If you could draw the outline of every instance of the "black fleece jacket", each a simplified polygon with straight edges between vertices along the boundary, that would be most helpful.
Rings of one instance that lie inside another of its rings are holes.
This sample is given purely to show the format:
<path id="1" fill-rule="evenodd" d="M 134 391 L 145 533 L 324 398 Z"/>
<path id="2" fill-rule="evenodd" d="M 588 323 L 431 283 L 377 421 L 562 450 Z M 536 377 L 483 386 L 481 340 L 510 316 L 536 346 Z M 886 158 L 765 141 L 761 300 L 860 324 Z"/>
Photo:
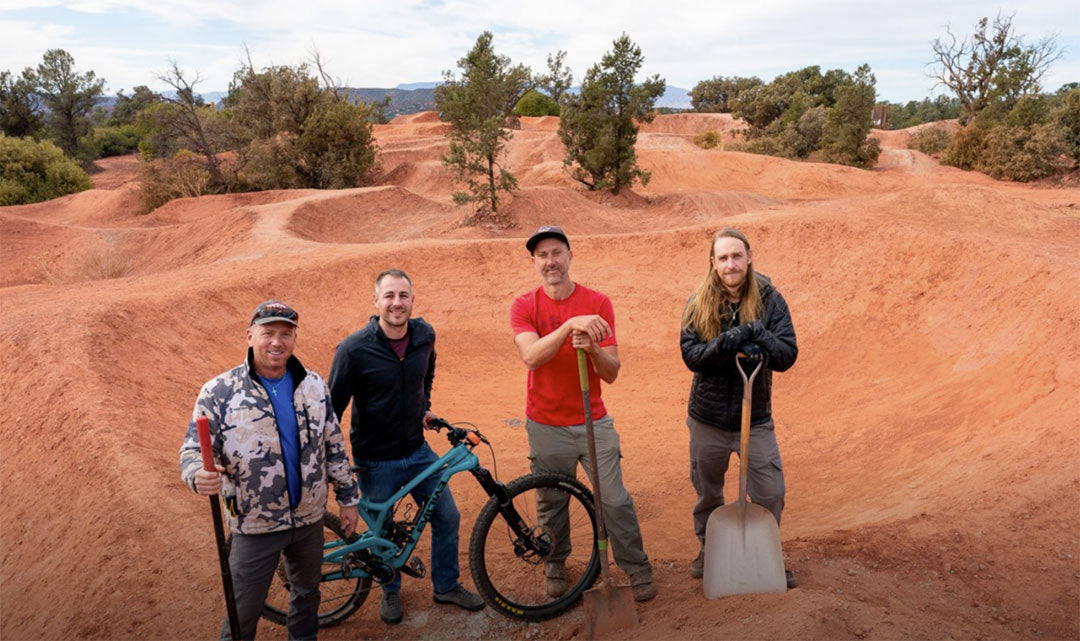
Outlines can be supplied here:
<path id="1" fill-rule="evenodd" d="M 337 346 L 329 376 L 329 384 L 334 410 L 339 420 L 351 400 L 352 406 L 350 436 L 353 460 L 388 460 L 402 458 L 412 453 L 423 443 L 423 416 L 429 408 L 436 360 L 434 329 L 421 318 L 410 319 L 408 331 L 409 341 L 404 358 L 399 359 L 379 325 L 377 316 L 373 316 L 365 327 L 347 337 Z"/>
<path id="2" fill-rule="evenodd" d="M 719 349 L 719 338 L 708 341 L 701 340 L 694 327 L 682 329 L 680 340 L 682 355 L 685 364 L 694 374 L 688 405 L 688 415 L 701 422 L 724 430 L 737 431 L 741 430 L 741 411 L 743 391 L 742 380 L 736 368 L 736 352 Z M 798 352 L 795 334 L 788 306 L 782 296 L 765 276 L 757 274 L 762 291 L 764 312 L 762 321 L 767 331 L 756 340 L 767 354 L 767 366 L 755 379 L 752 392 L 751 424 L 756 425 L 771 419 L 771 371 L 783 372 L 795 363 Z M 735 324 L 741 324 L 741 319 L 736 319 Z"/>

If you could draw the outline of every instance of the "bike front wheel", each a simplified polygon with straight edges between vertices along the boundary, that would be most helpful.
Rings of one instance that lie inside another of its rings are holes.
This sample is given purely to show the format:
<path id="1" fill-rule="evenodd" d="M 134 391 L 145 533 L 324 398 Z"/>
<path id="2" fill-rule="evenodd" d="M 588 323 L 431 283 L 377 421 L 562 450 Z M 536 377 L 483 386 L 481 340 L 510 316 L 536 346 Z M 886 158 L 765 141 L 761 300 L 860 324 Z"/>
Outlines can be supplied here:
<path id="1" fill-rule="evenodd" d="M 318 615 L 318 624 L 320 628 L 329 627 L 338 624 L 347 618 L 361 606 L 369 594 L 372 581 L 371 577 L 324 581 L 320 583 L 321 600 Z M 289 607 L 291 585 L 286 574 L 284 557 L 279 562 L 272 582 L 268 591 L 262 614 L 264 619 L 285 626 Z M 354 542 L 359 535 L 354 533 L 349 537 L 344 537 L 344 529 L 338 516 L 327 512 L 324 517 L 324 538 L 325 542 L 336 541 Z M 340 564 L 322 564 L 322 575 L 340 570 Z"/>
<path id="2" fill-rule="evenodd" d="M 576 479 L 556 473 L 533 473 L 511 481 L 506 487 L 510 502 L 504 507 L 495 496 L 487 502 L 477 518 L 470 540 L 470 566 L 475 585 L 491 607 L 507 617 L 527 621 L 542 621 L 562 614 L 580 601 L 585 590 L 593 585 L 601 569 L 597 547 L 597 522 L 592 493 Z M 565 568 L 566 592 L 549 591 L 545 565 L 560 562 Z M 515 516 L 520 518 L 520 525 L 514 524 Z"/>

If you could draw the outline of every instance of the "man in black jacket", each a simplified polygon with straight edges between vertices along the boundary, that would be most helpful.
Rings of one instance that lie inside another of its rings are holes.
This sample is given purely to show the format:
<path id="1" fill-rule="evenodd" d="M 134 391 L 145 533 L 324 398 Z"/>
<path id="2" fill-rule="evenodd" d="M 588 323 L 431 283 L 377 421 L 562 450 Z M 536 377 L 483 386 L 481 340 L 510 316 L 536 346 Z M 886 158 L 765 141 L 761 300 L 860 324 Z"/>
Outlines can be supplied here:
<path id="1" fill-rule="evenodd" d="M 796 338 L 787 304 L 768 278 L 754 272 L 749 242 L 741 232 L 729 228 L 718 231 L 711 246 L 709 271 L 687 304 L 682 320 L 681 347 L 683 361 L 694 374 L 688 405 L 687 425 L 690 431 L 691 479 L 697 493 L 693 516 L 696 537 L 703 543 L 711 511 L 724 504 L 723 484 L 731 453 L 739 451 L 743 381 L 736 367 L 736 354 L 742 352 L 752 361 L 766 360 L 764 370 L 755 378 L 752 394 L 750 443 L 748 461 L 739 462 L 748 469 L 748 495 L 753 502 L 768 509 L 780 524 L 785 492 L 783 470 L 771 413 L 771 393 L 772 371 L 782 372 L 793 366 L 798 354 Z M 704 569 L 704 546 L 689 569 L 692 576 L 701 579 Z M 786 572 L 789 589 L 798 585 L 792 571 Z"/>
<path id="2" fill-rule="evenodd" d="M 340 417 L 351 402 L 352 408 L 350 437 L 355 465 L 363 469 L 358 475 L 361 492 L 365 499 L 376 502 L 388 499 L 438 458 L 424 439 L 423 430 L 435 415 L 430 411 L 432 387 L 435 369 L 435 331 L 422 318 L 410 319 L 414 301 L 411 280 L 402 270 L 385 270 L 376 278 L 374 302 L 378 312 L 364 328 L 348 336 L 337 347 L 329 375 L 329 384 L 335 413 Z M 481 610 L 485 604 L 480 596 L 465 589 L 459 582 L 458 545 L 459 513 L 450 490 L 446 486 L 431 517 L 432 539 L 431 573 L 435 602 L 455 604 L 467 610 Z M 384 585 L 380 613 L 386 623 L 396 624 L 402 620 L 399 575 Z M 438 478 L 432 477 L 412 490 L 413 497 L 419 506 L 434 489 Z"/>

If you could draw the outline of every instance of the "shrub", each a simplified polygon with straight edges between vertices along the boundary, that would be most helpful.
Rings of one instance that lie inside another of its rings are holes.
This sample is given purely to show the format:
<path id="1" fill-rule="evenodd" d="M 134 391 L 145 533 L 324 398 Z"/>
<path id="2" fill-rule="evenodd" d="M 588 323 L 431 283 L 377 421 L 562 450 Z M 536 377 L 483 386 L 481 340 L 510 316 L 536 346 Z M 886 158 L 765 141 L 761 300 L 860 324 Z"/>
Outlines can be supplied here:
<path id="1" fill-rule="evenodd" d="M 322 189 L 336 189 L 356 187 L 361 183 L 374 163 L 376 148 L 368 118 L 370 111 L 367 106 L 324 99 L 317 104 L 312 113 L 304 123 L 303 131 L 296 139 L 294 147 L 300 173 L 304 180 L 304 186 Z"/>
<path id="2" fill-rule="evenodd" d="M 86 248 L 78 258 L 74 268 L 79 277 L 88 280 L 101 280 L 119 278 L 126 276 L 130 273 L 134 265 L 133 258 L 115 247 L 113 242 L 104 247 Z"/>
<path id="3" fill-rule="evenodd" d="M 937 154 L 947 148 L 951 140 L 951 136 L 948 130 L 942 126 L 932 126 L 923 128 L 911 135 L 908 142 L 908 148 L 930 155 Z"/>
<path id="4" fill-rule="evenodd" d="M 1060 104 L 1052 114 L 1052 120 L 1061 130 L 1067 146 L 1069 155 L 1075 160 L 1080 161 L 1080 89 L 1072 89 L 1063 96 Z"/>
<path id="5" fill-rule="evenodd" d="M 48 200 L 91 188 L 91 181 L 76 161 L 66 157 L 56 145 L 46 141 L 36 142 L 29 139 L 10 138 L 0 133 L 0 206 L 35 203 Z"/>
<path id="6" fill-rule="evenodd" d="M 166 159 L 155 159 L 144 161 L 141 170 L 141 197 L 144 213 L 149 212 L 176 198 L 200 196 L 212 192 L 211 177 L 204 161 L 193 153 L 185 150 L 178 153 L 175 157 Z"/>
<path id="7" fill-rule="evenodd" d="M 244 165 L 241 177 L 244 187 L 252 190 L 271 189 L 286 189 L 299 187 L 301 182 L 292 159 L 291 140 L 286 140 L 284 134 L 271 139 L 261 139 L 251 142 L 246 149 L 247 161 Z"/>
<path id="8" fill-rule="evenodd" d="M 95 128 L 92 134 L 91 145 L 95 157 L 110 157 L 130 153 L 138 148 L 140 137 L 138 131 L 133 124 Z"/>
<path id="9" fill-rule="evenodd" d="M 762 80 L 756 77 L 729 77 L 715 76 L 711 79 L 699 81 L 690 92 L 692 109 L 699 112 L 716 112 L 725 113 L 732 111 L 732 102 L 738 94 L 745 90 L 763 86 Z"/>
<path id="10" fill-rule="evenodd" d="M 1059 129 L 1051 125 L 1037 125 L 1032 127 L 999 126 L 989 130 L 985 140 L 985 150 L 976 168 L 995 178 L 1024 182 L 1050 176 L 1064 169 L 1061 157 L 1067 154 L 1068 149 Z"/>
<path id="11" fill-rule="evenodd" d="M 519 116 L 529 116 L 533 117 L 552 116 L 559 116 L 561 110 L 559 104 L 548 96 L 535 90 L 530 90 L 518 101 L 514 108 L 513 113 Z"/>
<path id="12" fill-rule="evenodd" d="M 953 135 L 949 144 L 942 153 L 939 159 L 942 164 L 953 166 L 967 170 L 976 169 L 985 147 L 985 131 L 974 123 L 962 128 Z"/>
<path id="13" fill-rule="evenodd" d="M 696 135 L 693 139 L 694 144 L 704 149 L 712 149 L 722 144 L 722 137 L 720 133 L 715 130 L 709 130 Z"/>

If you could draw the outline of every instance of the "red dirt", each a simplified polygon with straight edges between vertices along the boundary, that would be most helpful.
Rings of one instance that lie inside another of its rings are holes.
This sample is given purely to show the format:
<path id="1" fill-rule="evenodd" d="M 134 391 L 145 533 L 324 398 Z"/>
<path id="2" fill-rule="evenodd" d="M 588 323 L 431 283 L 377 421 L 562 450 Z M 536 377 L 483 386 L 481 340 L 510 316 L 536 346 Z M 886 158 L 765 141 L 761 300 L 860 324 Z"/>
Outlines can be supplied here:
<path id="1" fill-rule="evenodd" d="M 417 312 L 440 332 L 434 408 L 449 419 L 474 421 L 493 440 L 504 480 L 525 472 L 524 371 L 512 347 L 506 312 L 512 297 L 537 285 L 522 240 L 540 221 L 562 224 L 573 238 L 575 279 L 609 293 L 615 305 L 624 370 L 604 395 L 623 437 L 625 478 L 636 502 L 659 590 L 657 599 L 639 606 L 641 625 L 626 632 L 627 639 L 1075 639 L 1080 638 L 1080 247 L 1080 190 L 1016 185 L 945 167 L 906 146 L 906 133 L 883 135 L 882 163 L 871 171 L 696 148 L 688 138 L 728 120 L 694 115 L 662 116 L 640 134 L 639 155 L 653 182 L 615 197 L 586 193 L 563 172 L 555 119 L 524 119 L 506 155 L 523 188 L 505 209 L 516 226 L 504 231 L 458 225 L 466 212 L 451 205 L 452 174 L 440 165 L 444 128 L 431 113 L 398 118 L 375 129 L 381 149 L 378 186 L 352 190 L 275 192 L 178 200 L 147 216 L 136 216 L 135 159 L 104 160 L 93 190 L 38 205 L 0 208 L 0 349 L 11 358 L 0 379 L 3 505 L 0 638 L 161 639 L 213 637 L 221 615 L 220 585 L 206 504 L 179 483 L 176 452 L 199 385 L 243 358 L 245 316 L 259 300 L 279 296 L 299 308 L 305 320 L 297 355 L 325 373 L 336 343 L 368 318 L 371 277 L 387 266 L 403 267 L 416 280 Z M 685 298 L 705 272 L 708 238 L 722 224 L 742 227 L 754 242 L 756 264 L 785 292 L 802 347 L 796 367 L 775 378 L 774 408 L 788 483 L 783 549 L 801 587 L 785 594 L 706 600 L 686 571 L 694 550 L 684 411 L 690 378 L 677 349 L 678 316 Z M 466 614 L 431 604 L 429 581 L 406 581 L 405 616 L 399 627 L 380 623 L 375 599 L 323 639 L 582 638 L 582 609 L 541 625 L 516 624 L 492 612 Z M 462 518 L 462 580 L 471 585 L 464 546 L 482 498 L 474 482 L 463 477 L 453 483 Z M 104 278 L 103 256 L 126 266 L 124 277 Z M 286 638 L 284 629 L 262 622 L 260 638 Z"/>

